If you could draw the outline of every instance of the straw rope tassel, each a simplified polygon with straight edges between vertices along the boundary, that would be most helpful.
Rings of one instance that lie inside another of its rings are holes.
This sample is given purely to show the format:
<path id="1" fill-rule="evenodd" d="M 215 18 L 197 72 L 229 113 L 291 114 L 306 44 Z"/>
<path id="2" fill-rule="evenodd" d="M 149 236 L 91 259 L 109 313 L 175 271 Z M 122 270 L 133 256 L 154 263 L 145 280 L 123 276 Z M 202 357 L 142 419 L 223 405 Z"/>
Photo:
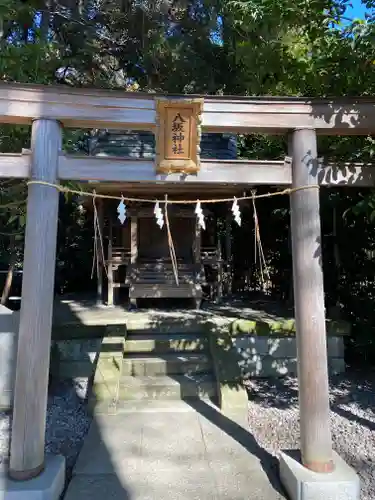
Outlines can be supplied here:
<path id="1" fill-rule="evenodd" d="M 97 226 L 96 222 L 97 214 L 95 199 L 95 196 L 93 196 L 93 204 L 94 218 L 93 222 L 94 226 L 94 237 L 93 258 L 91 275 L 91 279 L 93 279 L 94 275 L 95 267 L 98 275 L 99 273 L 98 255 L 97 232 Z"/>
<path id="2" fill-rule="evenodd" d="M 91 277 L 93 279 L 95 264 L 96 262 L 96 268 L 97 276 L 99 276 L 99 268 L 101 262 L 103 266 L 107 277 L 108 277 L 107 267 L 105 264 L 104 248 L 103 241 L 103 236 L 101 231 L 97 209 L 96 204 L 96 196 L 94 196 L 93 199 L 94 223 L 94 242 L 93 263 Z M 101 244 L 99 248 L 98 242 Z"/>
<path id="3" fill-rule="evenodd" d="M 165 218 L 169 249 L 172 263 L 173 271 L 175 279 L 177 286 L 179 286 L 178 265 L 172 235 L 171 233 L 168 212 L 168 197 L 169 196 L 165 195 Z"/>
<path id="4" fill-rule="evenodd" d="M 263 250 L 260 234 L 259 220 L 257 214 L 255 199 L 256 197 L 254 190 L 252 193 L 252 199 L 254 219 L 255 231 L 255 265 L 257 261 L 257 253 L 259 253 L 259 268 L 261 277 L 261 281 L 263 289 L 265 289 L 265 283 L 264 274 L 269 280 L 269 274 L 265 257 Z"/>

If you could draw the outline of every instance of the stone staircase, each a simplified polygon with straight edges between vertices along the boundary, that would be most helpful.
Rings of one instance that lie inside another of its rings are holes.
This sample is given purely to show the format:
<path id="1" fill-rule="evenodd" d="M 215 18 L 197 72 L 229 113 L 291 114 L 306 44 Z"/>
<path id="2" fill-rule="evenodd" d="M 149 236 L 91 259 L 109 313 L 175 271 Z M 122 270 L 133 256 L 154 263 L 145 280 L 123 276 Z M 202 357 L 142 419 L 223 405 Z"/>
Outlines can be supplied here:
<path id="1" fill-rule="evenodd" d="M 141 319 L 136 320 L 126 328 L 123 326 L 123 335 L 117 330 L 112 337 L 106 337 L 103 341 L 93 380 L 93 390 L 89 399 L 91 411 L 111 414 L 151 408 L 158 409 L 178 406 L 183 400 L 192 403 L 197 400 L 216 401 L 217 391 L 207 335 L 201 327 L 174 318 L 171 323 L 164 319 L 157 325 L 146 326 Z"/>
<path id="2" fill-rule="evenodd" d="M 135 330 L 129 330 L 124 349 L 124 355 L 119 386 L 119 401 L 156 400 L 180 400 L 192 398 L 210 399 L 215 397 L 216 393 L 212 364 L 208 348 L 208 340 L 204 333 L 184 332 L 162 333 L 150 330 L 139 331 Z"/>

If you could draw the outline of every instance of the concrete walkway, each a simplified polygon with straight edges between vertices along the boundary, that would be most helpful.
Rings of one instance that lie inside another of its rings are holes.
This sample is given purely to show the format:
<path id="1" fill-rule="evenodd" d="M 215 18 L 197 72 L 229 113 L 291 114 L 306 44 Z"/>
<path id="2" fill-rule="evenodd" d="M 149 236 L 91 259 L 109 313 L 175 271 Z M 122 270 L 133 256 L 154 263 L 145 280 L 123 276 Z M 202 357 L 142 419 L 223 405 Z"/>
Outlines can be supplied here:
<path id="1" fill-rule="evenodd" d="M 277 466 L 273 458 L 257 444 L 246 428 L 246 422 L 238 417 L 227 418 L 206 401 L 149 403 L 140 401 L 132 403 L 117 416 L 96 416 L 76 465 L 71 482 L 65 496 L 65 500 L 220 500 L 279 500 L 285 498 L 277 477 Z"/>

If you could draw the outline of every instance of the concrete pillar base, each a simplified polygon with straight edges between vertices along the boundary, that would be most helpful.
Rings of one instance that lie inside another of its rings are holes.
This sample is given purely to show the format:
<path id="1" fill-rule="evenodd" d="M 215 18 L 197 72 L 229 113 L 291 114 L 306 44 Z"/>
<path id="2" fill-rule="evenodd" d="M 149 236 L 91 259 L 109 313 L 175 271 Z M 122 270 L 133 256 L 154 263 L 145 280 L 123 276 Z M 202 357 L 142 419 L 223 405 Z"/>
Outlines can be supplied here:
<path id="1" fill-rule="evenodd" d="M 280 451 L 279 464 L 280 479 L 291 500 L 360 500 L 360 483 L 359 478 L 354 470 L 348 465 L 344 461 L 337 453 L 333 452 L 333 459 L 335 466 L 334 472 L 324 474 L 313 472 L 307 469 L 301 464 L 299 451 Z"/>
<path id="2" fill-rule="evenodd" d="M 61 456 L 46 456 L 45 470 L 37 477 L 26 481 L 14 481 L 7 476 L 5 471 L 0 472 L 0 496 L 1 500 L 59 500 L 65 486 L 65 458 Z"/>

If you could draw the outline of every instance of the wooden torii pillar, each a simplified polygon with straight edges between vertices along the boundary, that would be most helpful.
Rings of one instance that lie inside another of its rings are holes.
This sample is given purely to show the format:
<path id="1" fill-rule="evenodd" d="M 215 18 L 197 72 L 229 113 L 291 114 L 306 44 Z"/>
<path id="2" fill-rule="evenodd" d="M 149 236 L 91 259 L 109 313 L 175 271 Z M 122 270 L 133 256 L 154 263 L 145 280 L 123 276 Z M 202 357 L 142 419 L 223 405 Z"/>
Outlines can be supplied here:
<path id="1" fill-rule="evenodd" d="M 312 129 L 300 129 L 291 133 L 289 145 L 289 153 L 292 157 L 292 180 L 291 207 L 291 224 L 296 332 L 299 393 L 301 453 L 302 462 L 305 467 L 313 471 L 322 473 L 331 472 L 334 467 L 329 412 L 329 398 L 327 344 L 325 314 L 321 245 L 321 236 L 319 188 L 298 189 L 310 185 L 316 185 L 317 157 L 316 131 Z"/>
<path id="2" fill-rule="evenodd" d="M 292 451 L 280 452 L 279 461 L 280 479 L 291 500 L 320 500 L 325 494 L 334 499 L 360 500 L 360 485 L 358 476 L 333 449 L 330 425 L 327 347 L 321 247 L 321 232 L 319 206 L 319 190 L 316 185 L 318 169 L 316 131 L 308 128 L 295 129 L 291 134 L 289 154 L 292 158 L 291 227 L 293 262 L 294 300 L 295 308 L 300 421 L 300 452 Z"/>
<path id="3" fill-rule="evenodd" d="M 45 433 L 53 306 L 57 227 L 58 219 L 59 192 L 55 187 L 39 184 L 30 184 L 28 190 L 27 219 L 25 241 L 21 308 L 18 341 L 18 348 L 14 395 L 9 475 L 12 479 L 25 480 L 34 478 L 45 469 Z M 61 131 L 58 121 L 47 119 L 36 119 L 32 125 L 32 137 L 31 180 L 53 183 L 57 183 L 59 154 L 61 149 Z"/>

